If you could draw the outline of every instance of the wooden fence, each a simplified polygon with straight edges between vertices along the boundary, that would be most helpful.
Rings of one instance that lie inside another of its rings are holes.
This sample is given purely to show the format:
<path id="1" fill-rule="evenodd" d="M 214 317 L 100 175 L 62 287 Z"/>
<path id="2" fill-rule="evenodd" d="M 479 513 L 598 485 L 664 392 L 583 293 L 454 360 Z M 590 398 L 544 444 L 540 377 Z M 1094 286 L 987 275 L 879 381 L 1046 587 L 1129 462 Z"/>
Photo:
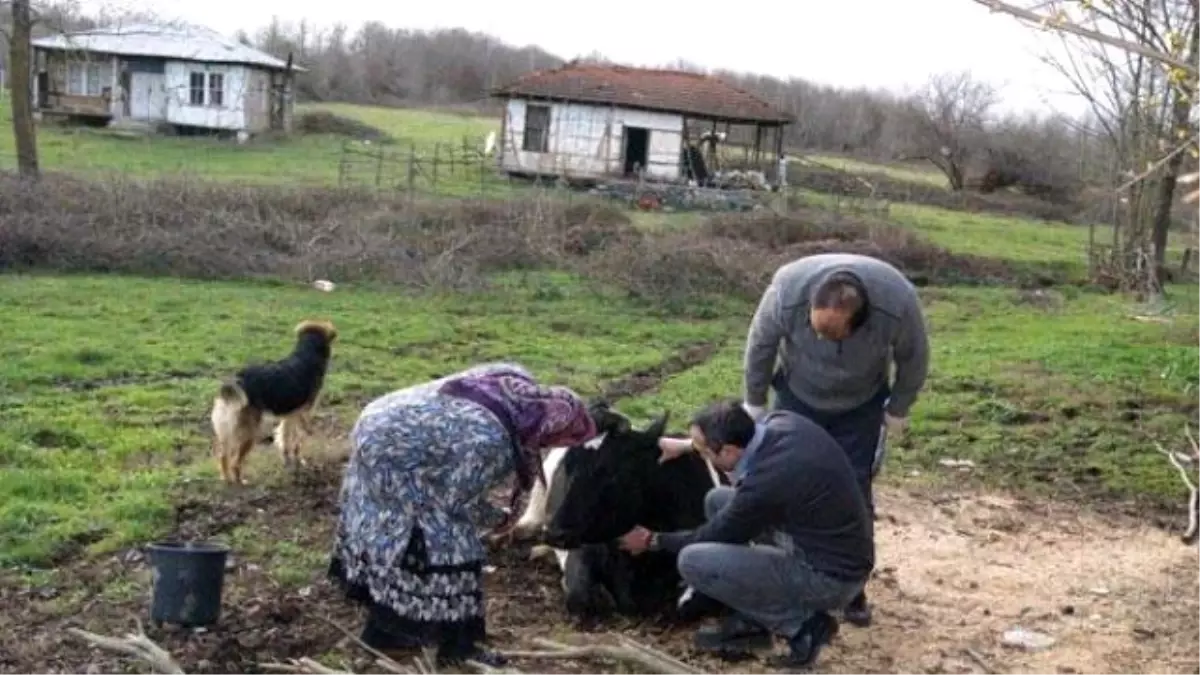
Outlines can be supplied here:
<path id="1" fill-rule="evenodd" d="M 415 193 L 422 192 L 461 195 L 502 191 L 508 187 L 508 180 L 497 170 L 495 158 L 485 154 L 465 141 L 461 144 L 443 143 L 421 146 L 413 142 L 379 144 L 354 141 L 343 144 L 338 165 L 338 186 L 364 186 Z"/>

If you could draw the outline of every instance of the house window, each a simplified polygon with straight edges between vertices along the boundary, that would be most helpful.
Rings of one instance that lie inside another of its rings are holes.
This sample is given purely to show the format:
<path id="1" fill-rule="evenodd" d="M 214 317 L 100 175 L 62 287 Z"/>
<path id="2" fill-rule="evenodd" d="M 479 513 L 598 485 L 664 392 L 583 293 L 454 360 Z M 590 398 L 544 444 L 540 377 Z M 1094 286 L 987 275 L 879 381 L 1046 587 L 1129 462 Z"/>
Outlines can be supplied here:
<path id="1" fill-rule="evenodd" d="M 67 94 L 78 96 L 101 96 L 105 85 L 103 77 L 107 74 L 103 64 L 80 61 L 70 61 L 67 68 Z"/>
<path id="2" fill-rule="evenodd" d="M 205 102 L 205 73 L 201 72 L 191 72 L 189 80 L 189 104 L 195 106 L 203 106 Z"/>
<path id="3" fill-rule="evenodd" d="M 195 106 L 209 106 L 222 107 L 224 103 L 224 73 L 208 73 L 195 71 L 190 73 L 189 82 L 189 104 Z"/>
<path id="4" fill-rule="evenodd" d="M 523 142 L 523 151 L 544 153 L 549 151 L 550 107 L 543 105 L 528 105 L 526 109 Z"/>
<path id="5" fill-rule="evenodd" d="M 208 105 L 220 107 L 224 105 L 224 76 L 220 73 L 210 73 L 208 76 Z"/>

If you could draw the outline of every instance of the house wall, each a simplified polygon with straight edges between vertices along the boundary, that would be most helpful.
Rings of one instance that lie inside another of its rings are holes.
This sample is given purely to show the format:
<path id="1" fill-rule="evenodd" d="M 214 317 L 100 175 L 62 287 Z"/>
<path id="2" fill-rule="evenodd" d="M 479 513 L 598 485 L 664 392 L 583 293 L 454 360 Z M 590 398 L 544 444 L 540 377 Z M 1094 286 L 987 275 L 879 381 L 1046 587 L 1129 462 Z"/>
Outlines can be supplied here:
<path id="1" fill-rule="evenodd" d="M 270 102 L 271 73 L 264 70 L 247 68 L 246 80 L 247 84 L 243 99 L 243 106 L 245 113 L 245 129 L 253 133 L 265 131 L 270 128 L 271 117 Z"/>
<path id="2" fill-rule="evenodd" d="M 672 181 L 680 176 L 680 155 L 682 143 L 683 119 L 680 115 L 574 103 L 551 103 L 548 152 L 535 152 L 523 150 L 527 105 L 538 105 L 542 102 L 510 99 L 507 104 L 501 133 L 500 166 L 507 171 L 559 176 L 592 177 L 621 174 L 623 170 L 622 143 L 624 126 L 642 127 L 650 131 L 646 170 L 648 176 Z"/>
<path id="3" fill-rule="evenodd" d="M 172 124 L 238 131 L 260 132 L 271 128 L 271 71 L 240 65 L 95 55 L 86 58 L 56 50 L 38 52 L 35 70 L 45 72 L 46 92 L 35 89 L 35 100 L 45 99 L 43 111 L 81 115 L 111 116 L 114 121 L 126 117 L 131 93 L 125 89 L 139 73 L 161 72 L 161 93 L 156 80 L 152 97 L 163 102 L 151 106 L 153 113 L 146 119 L 144 100 L 139 117 L 145 121 L 164 121 Z M 193 72 L 205 72 L 207 86 L 209 74 L 220 73 L 224 77 L 222 105 L 209 105 L 207 90 L 205 105 L 192 105 L 190 95 L 190 79 Z M 89 68 L 98 69 L 91 77 L 100 82 L 100 95 L 68 93 L 68 73 L 72 63 L 89 62 Z M 291 124 L 291 109 L 285 113 L 285 128 Z M 147 97 L 146 92 L 139 90 L 140 100 Z M 147 82 L 143 76 L 138 84 Z"/>
<path id="4" fill-rule="evenodd" d="M 102 55 L 85 58 L 59 51 L 46 51 L 34 61 L 40 62 L 46 74 L 47 91 L 43 92 L 35 88 L 35 100 L 45 98 L 47 104 L 42 110 L 71 114 L 105 116 L 112 114 L 119 97 L 113 94 L 119 90 L 117 82 L 118 72 L 115 58 Z M 70 91 L 68 87 L 69 72 L 73 63 L 82 66 L 94 73 L 93 79 L 98 81 L 100 91 L 93 95 Z"/>
<path id="5" fill-rule="evenodd" d="M 167 95 L 167 122 L 174 124 L 217 129 L 242 130 L 246 128 L 246 92 L 249 85 L 249 68 L 241 65 L 177 61 L 167 61 L 165 70 Z M 224 77 L 224 92 L 222 105 L 192 105 L 190 99 L 190 75 L 194 72 L 202 72 L 207 74 L 220 72 Z"/>

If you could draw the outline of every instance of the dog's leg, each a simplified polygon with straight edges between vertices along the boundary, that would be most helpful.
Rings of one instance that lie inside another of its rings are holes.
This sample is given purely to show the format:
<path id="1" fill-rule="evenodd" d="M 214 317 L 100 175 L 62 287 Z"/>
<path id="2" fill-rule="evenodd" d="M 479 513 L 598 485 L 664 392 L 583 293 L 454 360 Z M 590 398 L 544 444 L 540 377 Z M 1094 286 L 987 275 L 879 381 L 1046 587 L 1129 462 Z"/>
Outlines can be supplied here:
<path id="1" fill-rule="evenodd" d="M 273 433 L 273 442 L 280 455 L 281 460 L 285 467 L 290 466 L 290 452 L 289 448 L 291 441 L 290 437 L 292 433 L 287 417 L 283 417 L 278 420 Z"/>
<path id="2" fill-rule="evenodd" d="M 246 482 L 243 477 L 242 472 L 242 465 L 246 458 L 253 448 L 255 441 L 254 435 L 251 435 L 242 439 L 236 453 L 233 456 L 232 476 L 236 483 L 245 486 Z"/>
<path id="3" fill-rule="evenodd" d="M 230 480 L 224 444 L 221 439 L 214 437 L 212 443 L 212 452 L 217 462 L 221 480 L 227 484 Z"/>
<path id="4" fill-rule="evenodd" d="M 307 467 L 307 461 L 302 457 L 300 452 L 302 445 L 306 438 L 313 435 L 313 427 L 312 423 L 313 407 L 309 406 L 300 412 L 301 432 L 297 434 L 294 449 L 294 455 L 297 462 L 303 467 Z"/>
<path id="5" fill-rule="evenodd" d="M 294 470 L 296 466 L 295 457 L 295 448 L 299 431 L 296 416 L 299 413 L 295 413 L 281 419 L 279 426 L 281 433 L 281 438 L 282 442 L 279 447 L 284 465 L 288 468 Z"/>
<path id="6" fill-rule="evenodd" d="M 312 434 L 312 424 L 311 417 L 314 405 L 310 403 L 294 412 L 285 419 L 285 423 L 289 429 L 288 440 L 286 451 L 290 456 L 290 461 L 298 466 L 307 467 L 307 462 L 302 458 L 300 453 L 305 437 Z"/>

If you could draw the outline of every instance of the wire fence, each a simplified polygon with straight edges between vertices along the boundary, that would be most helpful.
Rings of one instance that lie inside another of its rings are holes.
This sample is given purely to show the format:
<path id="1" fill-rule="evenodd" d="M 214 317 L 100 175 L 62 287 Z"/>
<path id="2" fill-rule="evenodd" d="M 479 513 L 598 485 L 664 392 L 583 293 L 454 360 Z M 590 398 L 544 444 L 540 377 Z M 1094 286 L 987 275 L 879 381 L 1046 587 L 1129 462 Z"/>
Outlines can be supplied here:
<path id="1" fill-rule="evenodd" d="M 413 193 L 452 194 L 456 195 L 485 194 L 512 189 L 512 181 L 498 171 L 495 158 L 470 145 L 466 140 L 460 145 L 449 143 L 435 143 L 430 147 L 419 147 L 414 141 L 403 144 L 372 144 L 354 141 L 348 141 L 342 145 L 337 164 L 337 185 L 341 187 L 369 187 Z"/>

